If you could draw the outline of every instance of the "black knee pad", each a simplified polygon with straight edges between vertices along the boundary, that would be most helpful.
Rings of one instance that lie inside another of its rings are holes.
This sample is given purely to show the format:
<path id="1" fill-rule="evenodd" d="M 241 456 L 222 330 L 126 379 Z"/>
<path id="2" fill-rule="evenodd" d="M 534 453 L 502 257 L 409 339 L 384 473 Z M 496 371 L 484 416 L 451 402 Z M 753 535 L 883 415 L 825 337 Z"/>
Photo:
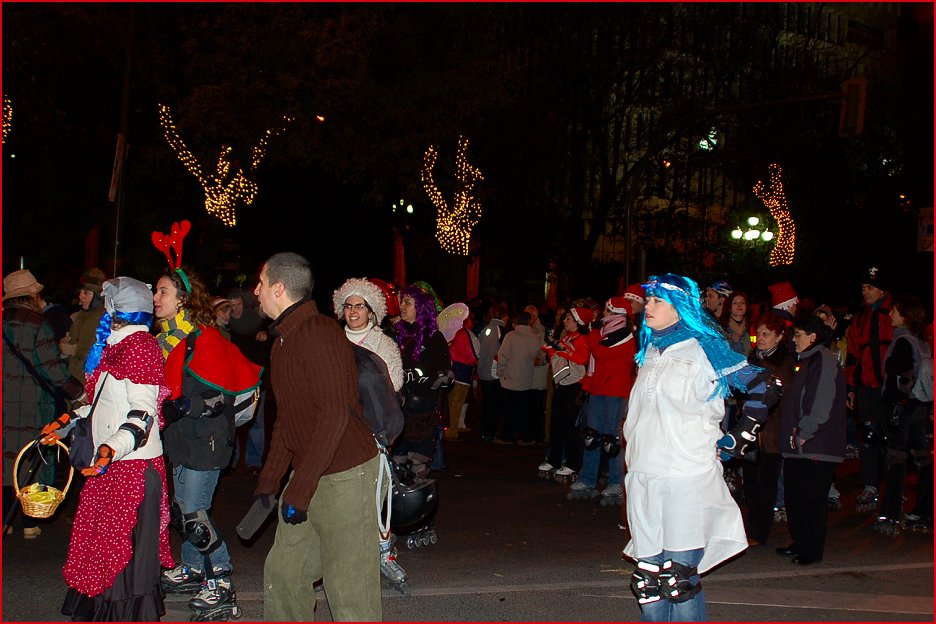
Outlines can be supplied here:
<path id="1" fill-rule="evenodd" d="M 862 445 L 867 448 L 879 448 L 883 446 L 885 442 L 885 436 L 878 426 L 871 423 L 864 423 L 865 428 L 862 441 Z"/>
<path id="2" fill-rule="evenodd" d="M 673 603 L 683 603 L 697 595 L 701 590 L 701 581 L 693 582 L 691 578 L 697 574 L 697 568 L 684 565 L 668 559 L 663 565 L 659 576 L 662 594 Z"/>
<path id="3" fill-rule="evenodd" d="M 583 441 L 586 450 L 593 450 L 599 447 L 601 443 L 601 434 L 596 429 L 586 426 L 583 431 Z"/>
<path id="4" fill-rule="evenodd" d="M 642 561 L 638 561 L 637 567 L 634 571 L 631 580 L 630 586 L 640 605 L 656 602 L 662 599 L 660 580 L 660 576 L 661 567 L 651 563 Z"/>
<path id="5" fill-rule="evenodd" d="M 601 445 L 604 452 L 609 458 L 613 458 L 617 456 L 621 449 L 620 437 L 609 434 L 605 434 L 601 436 Z"/>
<path id="6" fill-rule="evenodd" d="M 205 509 L 196 511 L 183 515 L 184 527 L 182 534 L 184 538 L 195 546 L 198 551 L 204 554 L 211 553 L 219 547 L 222 542 L 218 533 Z"/>

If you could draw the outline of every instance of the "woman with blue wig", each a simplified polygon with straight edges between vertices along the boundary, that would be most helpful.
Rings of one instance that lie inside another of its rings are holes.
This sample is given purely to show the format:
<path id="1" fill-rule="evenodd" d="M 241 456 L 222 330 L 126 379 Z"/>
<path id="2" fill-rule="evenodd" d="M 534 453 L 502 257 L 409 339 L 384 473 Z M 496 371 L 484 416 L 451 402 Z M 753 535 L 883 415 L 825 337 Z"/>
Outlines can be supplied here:
<path id="1" fill-rule="evenodd" d="M 701 306 L 698 285 L 689 278 L 673 274 L 654 275 L 644 286 L 647 296 L 636 361 L 640 368 L 631 395 L 623 432 L 625 439 L 627 518 L 632 537 L 623 554 L 638 563 L 630 584 L 641 608 L 643 621 L 703 621 L 709 619 L 699 576 L 748 547 L 741 514 L 722 477 L 719 449 L 723 458 L 741 455 L 766 417 L 772 394 L 767 393 L 769 373 L 748 363 L 744 357 L 732 350 L 714 318 Z M 724 415 L 726 397 L 732 387 L 751 393 L 736 429 L 724 435 L 718 426 Z"/>
<path id="2" fill-rule="evenodd" d="M 81 471 L 88 478 L 81 491 L 63 575 L 69 587 L 61 612 L 76 621 L 155 621 L 165 614 L 164 594 L 160 586 L 160 568 L 174 566 L 168 535 L 169 513 L 165 464 L 160 434 L 163 424 L 160 406 L 170 392 L 164 376 L 164 364 L 159 344 L 149 330 L 153 320 L 153 299 L 149 286 L 130 277 L 119 277 L 103 283 L 104 313 L 97 329 L 97 340 L 86 357 L 87 393 L 94 398 L 93 406 L 83 406 L 47 424 L 41 442 L 53 445 L 74 418 L 89 418 L 95 453 L 92 464 Z"/>

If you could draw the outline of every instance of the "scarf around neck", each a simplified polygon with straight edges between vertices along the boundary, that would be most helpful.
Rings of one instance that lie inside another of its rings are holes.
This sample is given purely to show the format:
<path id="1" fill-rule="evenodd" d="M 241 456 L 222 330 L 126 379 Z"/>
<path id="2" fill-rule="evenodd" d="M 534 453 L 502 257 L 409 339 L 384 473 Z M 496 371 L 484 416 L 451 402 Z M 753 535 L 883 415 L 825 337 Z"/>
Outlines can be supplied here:
<path id="1" fill-rule="evenodd" d="M 661 330 L 651 330 L 649 338 L 650 344 L 656 348 L 662 353 L 669 346 L 694 338 L 698 341 L 715 372 L 716 389 L 712 396 L 728 397 L 731 386 L 743 390 L 747 388 L 746 380 L 738 374 L 746 367 L 750 366 L 745 356 L 733 351 L 725 338 L 707 335 L 693 331 L 680 320 L 673 325 Z"/>
<path id="2" fill-rule="evenodd" d="M 196 328 L 187 309 L 182 308 L 174 317 L 168 319 L 162 318 L 158 320 L 159 333 L 157 339 L 162 350 L 164 357 L 168 357 L 169 353 Z"/>

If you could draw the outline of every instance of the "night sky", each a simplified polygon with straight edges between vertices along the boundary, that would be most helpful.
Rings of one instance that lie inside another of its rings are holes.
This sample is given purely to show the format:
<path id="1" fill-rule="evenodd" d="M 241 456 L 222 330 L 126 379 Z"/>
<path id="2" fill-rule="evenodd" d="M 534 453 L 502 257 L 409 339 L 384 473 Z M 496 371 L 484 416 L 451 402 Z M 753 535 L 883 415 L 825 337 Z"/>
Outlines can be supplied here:
<path id="1" fill-rule="evenodd" d="M 473 138 L 468 158 L 486 174 L 481 195 L 487 212 L 476 232 L 482 242 L 482 281 L 497 282 L 498 294 L 517 302 L 536 299 L 548 257 L 566 247 L 562 237 L 581 233 L 581 223 L 546 223 L 537 203 L 525 204 L 523 184 L 536 179 L 521 170 L 560 157 L 537 153 L 538 129 L 526 120 L 551 118 L 548 103 L 523 100 L 525 89 L 500 61 L 507 45 L 536 40 L 536 32 L 518 31 L 505 43 L 484 26 L 492 12 L 512 14 L 509 5 L 276 4 L 56 4 L 4 2 L 3 12 L 3 94 L 13 102 L 12 129 L 3 148 L 3 273 L 18 268 L 21 256 L 42 282 L 63 288 L 68 297 L 89 259 L 85 236 L 96 226 L 100 232 L 97 264 L 110 271 L 119 237 L 118 272 L 154 281 L 165 261 L 149 241 L 152 230 L 167 232 L 172 222 L 186 217 L 195 224 L 186 246 L 186 260 L 224 289 L 240 274 L 252 285 L 259 263 L 272 252 L 291 249 L 309 257 L 318 276 L 317 297 L 323 301 L 346 276 L 392 277 L 393 226 L 406 230 L 409 280 L 424 279 L 456 298 L 463 292 L 464 260 L 439 254 L 432 241 L 434 209 L 419 184 L 419 166 L 428 144 L 440 146 L 439 172 L 453 169 L 455 139 L 462 130 Z M 901 109 L 886 112 L 913 121 L 900 125 L 903 169 L 901 183 L 913 202 L 904 208 L 882 204 L 859 215 L 828 203 L 823 190 L 830 182 L 808 162 L 809 146 L 801 146 L 802 164 L 789 167 L 803 222 L 823 231 L 813 237 L 810 266 L 797 266 L 788 276 L 808 290 L 840 293 L 840 299 L 858 298 L 848 282 L 866 262 L 879 262 L 894 275 L 895 284 L 932 299 L 932 254 L 913 251 L 916 208 L 933 205 L 933 41 L 932 4 L 910 6 L 900 24 Z M 267 155 L 254 174 L 259 190 L 254 205 L 239 209 L 239 226 L 231 230 L 205 214 L 203 188 L 174 155 L 162 135 L 156 110 L 159 102 L 171 105 L 180 133 L 205 170 L 214 170 L 221 144 L 232 145 L 238 166 L 244 166 L 260 137 L 286 114 L 296 119 L 282 135 L 270 139 Z M 107 201 L 117 135 L 122 128 L 129 142 L 120 202 Z M 601 286 L 562 295 L 605 297 L 613 287 L 613 270 Z M 390 206 L 401 198 L 417 207 L 413 217 L 394 216 Z M 869 118 L 865 142 L 870 155 L 879 119 Z M 883 223 L 869 222 L 878 209 Z"/>

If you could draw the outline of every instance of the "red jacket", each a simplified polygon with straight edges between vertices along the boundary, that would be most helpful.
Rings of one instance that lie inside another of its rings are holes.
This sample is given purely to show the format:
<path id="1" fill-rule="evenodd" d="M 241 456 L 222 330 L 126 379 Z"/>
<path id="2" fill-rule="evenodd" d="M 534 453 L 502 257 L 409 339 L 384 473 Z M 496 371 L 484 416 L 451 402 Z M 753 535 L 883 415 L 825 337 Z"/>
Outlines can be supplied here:
<path id="1" fill-rule="evenodd" d="M 855 317 L 846 331 L 847 351 L 845 366 L 846 377 L 849 386 L 863 386 L 871 388 L 883 387 L 885 354 L 893 337 L 893 327 L 890 321 L 889 312 L 892 307 L 890 294 L 885 294 L 884 298 L 873 307 L 865 306 Z"/>
<path id="2" fill-rule="evenodd" d="M 599 329 L 593 329 L 587 336 L 590 353 L 594 364 L 594 369 L 589 371 L 583 381 L 582 388 L 590 394 L 602 396 L 613 396 L 629 398 L 634 376 L 636 341 L 632 333 L 626 341 L 613 347 L 608 347 L 601 344 L 601 334 Z"/>

